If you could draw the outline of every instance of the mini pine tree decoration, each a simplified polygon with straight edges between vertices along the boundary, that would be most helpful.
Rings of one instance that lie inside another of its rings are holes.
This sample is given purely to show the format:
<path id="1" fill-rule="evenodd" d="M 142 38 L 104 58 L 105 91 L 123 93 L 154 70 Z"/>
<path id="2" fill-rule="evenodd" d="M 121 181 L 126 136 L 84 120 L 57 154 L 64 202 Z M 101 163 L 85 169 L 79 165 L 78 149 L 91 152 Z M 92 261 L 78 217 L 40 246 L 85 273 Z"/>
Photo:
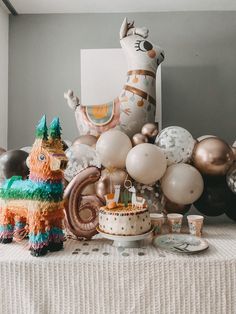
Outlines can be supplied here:
<path id="1" fill-rule="evenodd" d="M 40 139 L 47 140 L 48 136 L 47 130 L 48 131 L 46 123 L 46 115 L 44 115 L 41 119 L 36 127 L 36 132 L 35 134 L 36 138 Z"/>
<path id="2" fill-rule="evenodd" d="M 49 136 L 53 139 L 61 139 L 61 128 L 58 116 L 57 118 L 54 118 L 51 123 L 49 127 Z"/>

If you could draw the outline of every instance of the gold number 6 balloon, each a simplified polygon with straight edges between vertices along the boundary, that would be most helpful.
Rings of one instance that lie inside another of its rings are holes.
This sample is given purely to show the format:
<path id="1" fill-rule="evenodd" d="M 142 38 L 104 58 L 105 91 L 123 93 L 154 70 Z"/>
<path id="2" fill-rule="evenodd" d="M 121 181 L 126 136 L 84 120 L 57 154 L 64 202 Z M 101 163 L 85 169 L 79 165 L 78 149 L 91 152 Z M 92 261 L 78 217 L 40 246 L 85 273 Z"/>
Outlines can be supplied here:
<path id="1" fill-rule="evenodd" d="M 98 224 L 98 212 L 100 207 L 104 205 L 97 195 L 82 195 L 82 192 L 85 187 L 99 180 L 101 173 L 99 169 L 95 167 L 88 167 L 76 175 L 68 185 L 64 192 L 65 207 L 66 215 L 66 223 L 69 230 L 77 237 L 81 237 L 90 238 L 97 233 L 96 228 Z"/>

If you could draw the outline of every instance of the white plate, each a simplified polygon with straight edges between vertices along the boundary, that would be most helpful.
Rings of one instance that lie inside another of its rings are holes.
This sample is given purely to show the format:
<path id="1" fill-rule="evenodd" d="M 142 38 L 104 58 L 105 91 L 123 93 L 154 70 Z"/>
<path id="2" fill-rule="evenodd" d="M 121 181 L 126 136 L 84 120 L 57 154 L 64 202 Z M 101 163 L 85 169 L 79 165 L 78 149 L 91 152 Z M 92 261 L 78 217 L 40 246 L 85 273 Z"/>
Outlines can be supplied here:
<path id="1" fill-rule="evenodd" d="M 113 246 L 118 247 L 124 247 L 131 248 L 140 247 L 142 243 L 141 241 L 148 237 L 152 232 L 153 231 L 153 227 L 151 230 L 144 234 L 129 236 L 114 235 L 106 233 L 102 231 L 97 227 L 97 230 L 103 237 L 114 241 L 113 244 Z"/>
<path id="2" fill-rule="evenodd" d="M 153 241 L 153 245 L 159 248 L 160 248 L 173 252 L 188 254 L 198 253 L 203 251 L 207 249 L 209 246 L 208 242 L 202 238 L 187 234 L 164 234 L 166 235 L 161 235 L 154 238 Z"/>

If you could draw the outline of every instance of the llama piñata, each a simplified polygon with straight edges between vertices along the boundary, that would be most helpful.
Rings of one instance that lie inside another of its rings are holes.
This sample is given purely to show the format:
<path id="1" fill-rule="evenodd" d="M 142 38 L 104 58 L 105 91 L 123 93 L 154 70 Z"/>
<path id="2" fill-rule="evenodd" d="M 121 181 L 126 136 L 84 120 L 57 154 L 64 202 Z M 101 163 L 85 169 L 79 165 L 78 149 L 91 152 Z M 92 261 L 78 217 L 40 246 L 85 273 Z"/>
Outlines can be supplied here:
<path id="1" fill-rule="evenodd" d="M 29 180 L 24 180 L 20 177 L 13 177 L 5 181 L 0 191 L 0 243 L 8 243 L 12 242 L 14 235 L 28 229 L 29 237 L 30 251 L 33 256 L 41 256 L 46 254 L 48 250 L 53 251 L 57 251 L 63 248 L 64 235 L 63 230 L 64 209 L 63 202 L 63 171 L 67 164 L 67 158 L 62 148 L 60 123 L 58 117 L 53 120 L 47 131 L 46 118 L 44 115 L 36 129 L 36 138 L 31 152 L 27 160 L 30 171 Z"/>

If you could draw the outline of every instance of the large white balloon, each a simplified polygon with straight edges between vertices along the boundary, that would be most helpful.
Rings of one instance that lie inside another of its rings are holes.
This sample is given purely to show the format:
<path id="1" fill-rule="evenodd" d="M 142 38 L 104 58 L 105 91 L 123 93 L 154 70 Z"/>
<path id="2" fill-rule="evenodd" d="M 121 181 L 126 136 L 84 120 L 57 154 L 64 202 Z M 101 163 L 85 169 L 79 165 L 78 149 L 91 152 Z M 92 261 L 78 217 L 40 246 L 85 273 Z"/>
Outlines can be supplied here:
<path id="1" fill-rule="evenodd" d="M 161 150 L 156 146 L 152 144 L 147 143 L 143 143 L 132 148 L 129 152 L 126 161 L 126 167 L 127 171 L 131 177 L 140 183 L 147 184 L 152 184 L 161 178 L 164 174 L 166 170 L 167 164 L 165 156 Z"/>
<path id="2" fill-rule="evenodd" d="M 168 166 L 169 165 L 183 162 L 187 162 L 190 160 L 195 143 L 195 141 L 190 133 L 185 129 L 181 127 L 175 126 L 171 126 L 162 130 L 160 134 L 156 137 L 155 144 L 162 149 L 167 159 Z"/>
<path id="3" fill-rule="evenodd" d="M 161 181 L 161 187 L 164 194 L 170 201 L 180 204 L 185 205 L 190 204 L 196 201 L 201 195 L 203 191 L 204 185 L 203 179 L 200 173 L 197 169 L 190 165 L 186 164 L 177 164 L 169 166 L 164 176 Z"/>
<path id="4" fill-rule="evenodd" d="M 126 158 L 129 151 L 132 147 L 132 145 L 131 141 L 128 136 L 124 133 L 118 130 L 110 130 L 108 131 L 103 133 L 99 138 L 96 144 L 96 150 L 103 166 L 107 168 L 111 168 L 112 167 L 123 169 L 125 166 Z"/>

